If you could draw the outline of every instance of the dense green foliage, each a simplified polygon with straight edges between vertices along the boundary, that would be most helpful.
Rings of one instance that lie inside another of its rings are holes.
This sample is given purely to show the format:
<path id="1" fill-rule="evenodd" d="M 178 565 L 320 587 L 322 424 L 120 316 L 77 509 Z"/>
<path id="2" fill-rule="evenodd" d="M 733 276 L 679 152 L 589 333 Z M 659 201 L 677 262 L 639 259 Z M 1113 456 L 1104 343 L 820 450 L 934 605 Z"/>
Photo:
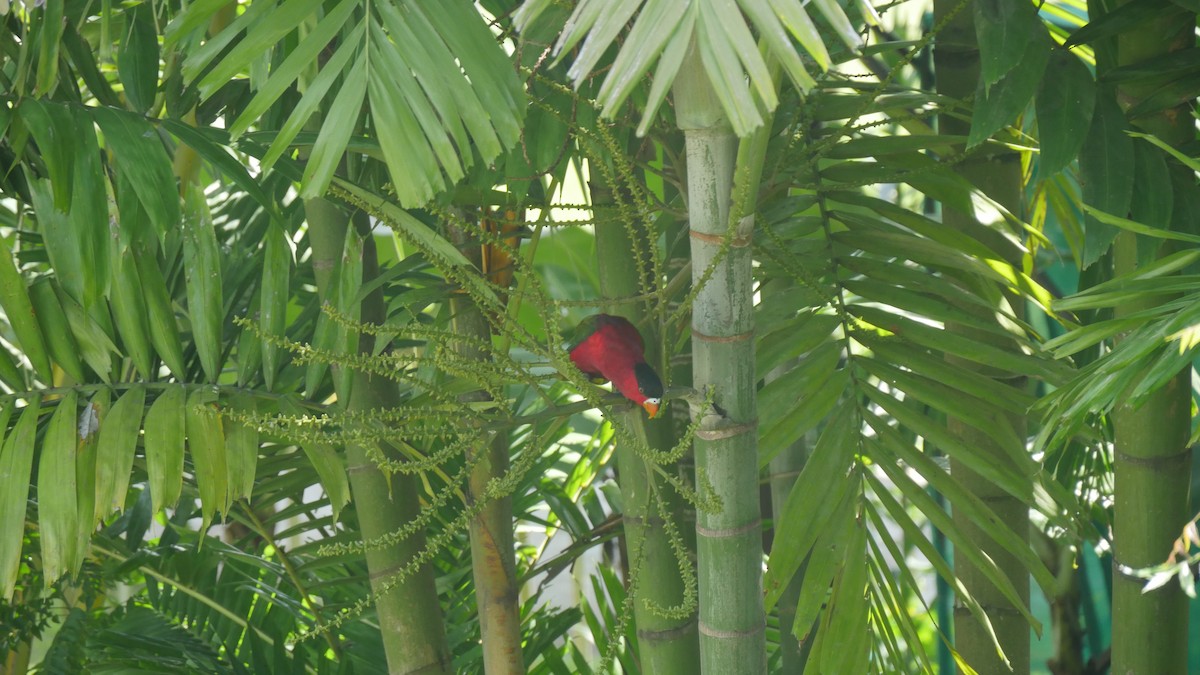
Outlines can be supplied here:
<path id="1" fill-rule="evenodd" d="M 1200 197 L 1194 0 L 1036 4 L 982 0 L 929 4 L 778 0 L 692 1 L 343 0 L 82 2 L 4 3 L 0 21 L 0 609 L 4 671 L 335 672 L 696 672 L 926 672 L 1006 658 L 995 649 L 1015 634 L 1078 635 L 1075 557 L 1087 547 L 1117 548 L 1117 583 L 1173 609 L 1162 645 L 1114 617 L 1114 657 L 1135 664 L 1143 651 L 1182 664 L 1196 535 L 1188 498 L 1192 363 L 1197 349 Z M 662 420 L 649 421 L 571 366 L 560 333 L 597 310 L 631 317 L 668 389 Z M 1156 536 L 1112 540 L 1113 494 L 1132 467 L 1149 467 L 1116 499 L 1118 513 L 1146 513 Z M 964 640 L 935 609 L 951 594 L 980 640 Z M 1024 579 L 1056 607 L 1053 631 L 1035 618 Z M 1053 657 L 1061 667 L 1100 655 L 1064 638 Z M 1165 22 L 1175 31 L 1152 48 L 1146 27 Z M 1001 501 L 1031 521 L 1015 525 L 995 510 Z"/>

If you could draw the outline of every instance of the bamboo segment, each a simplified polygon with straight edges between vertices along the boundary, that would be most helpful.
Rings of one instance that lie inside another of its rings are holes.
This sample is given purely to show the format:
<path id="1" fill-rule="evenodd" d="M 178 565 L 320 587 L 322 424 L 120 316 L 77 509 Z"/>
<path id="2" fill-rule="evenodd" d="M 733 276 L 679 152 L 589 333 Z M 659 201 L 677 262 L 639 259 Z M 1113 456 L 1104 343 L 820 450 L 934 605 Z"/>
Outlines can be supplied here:
<path id="1" fill-rule="evenodd" d="M 687 55 L 673 88 L 678 125 L 685 134 L 693 284 L 699 287 L 693 306 L 692 331 L 695 388 L 714 387 L 716 404 L 725 412 L 724 416 L 708 415 L 695 440 L 697 483 L 702 492 L 709 489 L 720 502 L 720 509 L 701 509 L 697 516 L 697 545 L 699 578 L 701 659 L 704 673 L 765 673 L 765 620 L 762 601 L 762 545 L 756 446 L 757 442 L 750 227 L 740 226 L 727 237 L 737 141 L 723 114 L 696 50 Z"/>
<path id="2" fill-rule="evenodd" d="M 686 616 L 665 616 L 653 607 L 677 607 L 684 600 L 685 584 L 678 565 L 692 562 L 677 560 L 660 509 L 681 529 L 689 526 L 685 519 L 683 503 L 673 489 L 655 477 L 653 469 L 628 442 L 618 440 L 615 452 L 622 498 L 622 520 L 631 576 L 635 577 L 633 606 L 641 665 L 645 673 L 691 675 L 700 670 L 697 619 L 695 611 Z M 596 252 L 601 293 L 607 299 L 632 298 L 641 292 L 639 281 L 646 275 L 638 263 L 637 248 L 649 242 L 634 242 L 630 229 L 638 225 L 596 218 Z M 642 409 L 614 413 L 614 422 L 654 450 L 667 451 L 674 446 L 670 414 L 662 414 L 655 420 L 646 420 Z M 655 347 L 659 341 L 645 320 L 647 316 L 642 303 L 614 303 L 604 310 L 611 314 L 623 316 L 640 326 L 648 349 L 647 358 L 657 369 L 665 360 Z M 593 206 L 609 206 L 612 201 L 611 189 L 594 175 L 590 185 Z"/>
<path id="3" fill-rule="evenodd" d="M 365 554 L 372 587 L 389 673 L 451 673 L 450 659 L 433 572 L 428 565 L 421 566 L 417 572 L 398 582 L 391 579 L 425 548 L 425 533 L 419 532 L 395 544 L 368 547 Z M 365 447 L 349 443 L 346 449 L 347 469 L 361 536 L 366 541 L 375 541 L 399 530 L 418 515 L 420 486 L 414 476 L 398 474 L 387 476 L 370 458 Z M 328 298 L 332 284 L 331 277 L 344 250 L 348 218 L 341 209 L 323 199 L 312 199 L 304 202 L 313 254 L 312 265 L 321 298 Z M 398 405 L 398 391 L 390 381 L 359 372 L 354 374 L 347 410 L 364 410 Z M 362 316 L 363 321 L 383 321 L 383 295 L 377 290 L 363 299 Z M 363 249 L 364 275 L 373 279 L 378 272 L 373 239 L 368 237 Z M 374 339 L 364 334 L 359 345 L 360 352 L 372 353 Z"/>
<path id="4" fill-rule="evenodd" d="M 506 496 L 489 500 L 469 524 L 473 578 L 480 621 L 485 670 L 490 675 L 518 675 L 526 672 L 521 647 L 521 628 L 519 605 L 519 586 L 515 575 L 514 528 L 511 498 Z M 503 477 L 509 470 L 508 435 L 502 432 L 481 432 L 467 451 L 467 461 L 473 465 L 468 478 L 468 504 L 483 499 L 490 482 Z M 480 344 L 492 344 L 492 333 L 486 317 L 476 304 L 468 298 L 451 301 L 454 333 L 478 340 Z M 461 229 L 454 227 L 450 235 L 457 246 L 477 265 L 480 261 L 479 246 L 473 244 Z M 464 341 L 455 346 L 462 356 L 475 360 L 486 360 L 490 355 L 470 342 Z M 480 390 L 459 396 L 462 402 L 480 402 L 492 399 L 488 392 Z"/>

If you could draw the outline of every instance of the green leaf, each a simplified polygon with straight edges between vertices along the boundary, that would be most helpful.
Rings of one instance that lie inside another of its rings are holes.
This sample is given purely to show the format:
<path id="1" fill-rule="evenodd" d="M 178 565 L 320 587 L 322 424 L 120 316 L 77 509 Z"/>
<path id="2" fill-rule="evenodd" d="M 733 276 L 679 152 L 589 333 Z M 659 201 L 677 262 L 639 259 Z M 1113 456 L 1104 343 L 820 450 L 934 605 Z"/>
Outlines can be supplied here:
<path id="1" fill-rule="evenodd" d="M 378 139 L 401 204 L 416 208 L 428 202 L 434 194 L 445 189 L 447 184 L 438 163 L 448 171 L 452 182 L 462 177 L 463 170 L 456 157 L 454 147 L 436 119 L 437 115 L 419 89 L 406 64 L 398 56 L 381 30 L 372 26 L 371 50 L 385 62 L 381 67 L 369 69 L 367 84 L 371 113 L 376 123 Z"/>
<path id="2" fill-rule="evenodd" d="M 900 494 L 907 498 L 908 502 L 927 516 L 932 526 L 942 531 L 961 555 L 992 583 L 1017 611 L 1021 613 L 1035 630 L 1040 633 L 1040 623 L 1031 614 L 1014 587 L 1012 582 L 989 556 L 965 539 L 962 528 L 955 526 L 949 515 L 922 486 L 916 484 L 908 474 L 895 465 L 882 463 L 878 464 L 892 479 Z M 1043 584 L 1052 580 L 1052 576 L 1036 558 L 1032 551 L 1026 546 L 1027 557 L 1022 561 L 1043 588 L 1051 588 Z M 896 498 L 889 494 L 888 499 Z"/>
<path id="3" fill-rule="evenodd" d="M 973 147 L 988 139 L 991 135 L 1015 121 L 1023 112 L 1037 90 L 1049 60 L 1050 50 L 1050 41 L 1039 34 L 1024 52 L 1018 65 L 1007 72 L 1000 80 L 990 87 L 981 79 L 977 88 L 967 147 Z M 1036 30 L 1041 31 L 1040 24 Z"/>
<path id="4" fill-rule="evenodd" d="M 90 538 L 99 520 L 96 505 L 98 433 L 109 411 L 111 394 L 109 389 L 105 388 L 97 391 L 85 405 L 78 417 L 78 433 L 79 437 L 75 454 L 76 470 L 77 519 L 76 544 L 81 557 L 86 555 Z"/>
<path id="5" fill-rule="evenodd" d="M 418 35 L 438 35 L 446 44 L 447 52 L 460 64 L 473 96 L 477 96 L 482 106 L 460 103 L 464 118 L 485 162 L 491 162 L 503 149 L 499 146 L 490 146 L 485 141 L 487 136 L 478 125 L 470 123 L 473 118 L 482 121 L 478 116 L 482 113 L 504 146 L 512 146 L 519 139 L 527 103 L 523 83 L 511 61 L 475 7 L 468 3 L 431 3 L 418 0 L 403 0 L 405 8 L 420 28 Z"/>
<path id="6" fill-rule="evenodd" d="M 494 291 L 478 274 L 473 272 L 473 266 L 453 244 L 406 211 L 377 195 L 350 182 L 335 179 L 336 186 L 351 195 L 400 236 L 426 254 L 434 265 L 440 268 L 450 277 L 459 280 L 467 287 L 473 298 L 488 304 L 499 303 Z"/>
<path id="7" fill-rule="evenodd" d="M 975 30 L 980 54 L 980 77 L 986 90 L 997 83 L 1023 60 L 1031 42 L 1039 38 L 1044 32 L 1035 7 L 1032 3 L 1003 0 L 979 0 L 972 4 Z"/>
<path id="8" fill-rule="evenodd" d="M 96 450 L 95 515 L 98 520 L 115 510 L 123 509 L 127 492 L 136 451 L 145 400 L 145 389 L 141 386 L 133 386 L 122 395 L 112 407 L 101 424 Z"/>
<path id="9" fill-rule="evenodd" d="M 286 232 L 279 226 L 269 226 L 265 238 L 262 281 L 259 307 L 260 327 L 264 335 L 284 337 L 285 333 L 290 284 L 290 270 L 292 262 L 292 252 Z M 273 390 L 275 377 L 278 372 L 280 360 L 280 349 L 274 344 L 264 340 L 262 347 L 263 377 L 268 390 Z"/>
<path id="10" fill-rule="evenodd" d="M 170 294 L 155 255 L 142 251 L 136 251 L 133 258 L 138 269 L 138 275 L 145 293 L 145 304 L 148 317 L 151 342 L 163 362 L 177 379 L 183 380 L 187 377 L 179 332 Z"/>
<path id="11" fill-rule="evenodd" d="M 756 104 L 754 90 L 749 86 L 756 83 L 752 74 L 748 83 L 746 68 L 750 66 L 743 58 L 762 60 L 757 47 L 747 34 L 738 33 L 739 40 L 729 33 L 728 17 L 718 14 L 718 10 L 709 3 L 698 3 L 699 8 L 694 43 L 703 66 L 703 73 L 698 76 L 707 78 L 712 92 L 719 101 L 734 132 L 740 137 L 746 136 L 763 124 L 763 111 Z M 740 14 L 735 20 L 744 32 L 745 26 Z M 773 90 L 770 100 L 774 103 L 775 97 Z M 678 87 L 675 95 L 678 103 Z"/>
<path id="12" fill-rule="evenodd" d="M 20 565 L 20 557 L 25 529 L 25 518 L 31 483 L 36 431 L 40 412 L 40 395 L 31 396 L 18 421 L 0 446 L 0 579 L 1 597 L 6 601 L 11 600 Z M 4 433 L 9 417 L 13 412 L 11 403 L 6 401 L 0 413 L 4 423 L 0 428 L 0 436 Z"/>
<path id="13" fill-rule="evenodd" d="M 159 50 L 153 4 L 143 3 L 125 8 L 126 32 L 119 42 L 117 62 L 118 70 L 126 97 L 136 111 L 146 113 L 154 104 L 159 76 Z"/>
<path id="14" fill-rule="evenodd" d="M 840 566 L 830 600 L 830 611 L 825 613 L 822 628 L 813 649 L 823 673 L 850 673 L 865 672 L 871 649 L 868 617 L 867 584 L 868 563 L 866 546 L 867 532 L 864 524 L 852 518 L 848 533 L 842 534 L 849 539 L 845 549 L 845 558 Z"/>
<path id="15" fill-rule="evenodd" d="M 98 323 L 71 297 L 62 288 L 55 285 L 58 300 L 65 314 L 83 359 L 88 365 L 104 382 L 111 381 L 112 357 L 118 351 L 112 339 Z"/>
<path id="16" fill-rule="evenodd" d="M 349 502 L 350 497 L 347 473 L 343 459 L 332 445 L 316 442 L 307 442 L 300 446 L 315 469 L 332 507 L 334 521 L 338 519 L 342 507 Z M 281 412 L 297 416 L 304 415 L 303 411 L 292 399 L 282 399 L 280 403 Z"/>
<path id="17" fill-rule="evenodd" d="M 805 394 L 796 399 L 794 391 L 792 399 L 795 403 L 774 423 L 764 429 L 760 436 L 760 466 L 765 466 L 774 456 L 813 429 L 843 400 L 843 395 L 851 383 L 848 370 L 826 370 L 818 374 L 824 376 L 811 382 L 805 389 Z"/>
<path id="18" fill-rule="evenodd" d="M 47 383 L 53 383 L 53 371 L 44 339 L 24 280 L 16 266 L 12 252 L 0 238 L 0 304 L 23 352 L 33 365 L 40 378 Z"/>
<path id="19" fill-rule="evenodd" d="M 71 188 L 74 194 L 68 220 L 69 230 L 65 234 L 73 239 L 70 244 L 78 249 L 81 266 L 79 273 L 82 277 L 81 289 L 72 292 L 83 306 L 100 320 L 103 314 L 103 295 L 110 283 L 109 251 L 112 234 L 109 195 L 111 191 L 106 172 L 100 161 L 100 149 L 93 119 L 88 115 L 72 110 L 74 126 L 71 144 L 77 156 Z M 61 280 L 63 271 L 56 269 Z M 71 290 L 64 282 L 64 288 Z"/>
<path id="20" fill-rule="evenodd" d="M 1120 34 L 1134 29 L 1146 22 L 1160 16 L 1164 8 L 1169 7 L 1167 0 L 1144 0 L 1140 2 L 1125 3 L 1106 13 L 1098 19 L 1092 21 L 1073 33 L 1063 46 L 1065 48 L 1118 36 Z"/>
<path id="21" fill-rule="evenodd" d="M 1124 115 L 1113 99 L 1102 96 L 1098 98 L 1091 126 L 1080 155 L 1080 181 L 1084 203 L 1106 213 L 1115 214 L 1127 214 L 1132 200 L 1134 173 L 1130 158 L 1133 154 L 1132 141 L 1126 133 L 1127 127 Z M 1090 214 L 1085 217 L 1085 237 L 1084 254 L 1080 264 L 1084 269 L 1097 261 L 1110 247 L 1117 234 L 1117 228 L 1100 221 Z"/>
<path id="22" fill-rule="evenodd" d="M 248 193 L 252 197 L 275 219 L 280 218 L 276 201 L 267 194 L 259 183 L 251 177 L 242 161 L 231 155 L 227 149 L 228 139 L 224 131 L 209 127 L 202 131 L 194 127 L 169 119 L 163 119 L 160 124 L 180 141 L 195 150 L 199 155 L 212 164 L 222 174 Z M 215 140 L 208 136 L 217 136 Z"/>
<path id="23" fill-rule="evenodd" d="M 658 63 L 647 99 L 647 103 L 636 132 L 639 137 L 644 136 L 649 127 L 654 123 L 657 113 L 681 67 L 694 33 L 697 13 L 693 5 L 692 10 L 686 13 L 683 19 L 675 28 Z"/>
<path id="24" fill-rule="evenodd" d="M 830 58 L 823 40 L 816 26 L 800 4 L 786 0 L 768 0 L 772 9 L 789 31 L 814 60 L 823 71 L 829 68 Z M 803 90 L 802 81 L 797 79 L 793 74 L 794 83 Z M 776 57 L 784 60 L 777 53 Z"/>
<path id="25" fill-rule="evenodd" d="M 847 310 L 872 325 L 893 333 L 898 339 L 910 341 L 924 347 L 969 360 L 986 367 L 1002 369 L 1014 373 L 1046 378 L 1055 382 L 1067 372 L 1062 365 L 1012 349 L 1006 349 L 982 343 L 966 336 L 948 332 L 897 313 L 892 313 L 880 308 L 866 305 L 852 305 Z"/>
<path id="26" fill-rule="evenodd" d="M 337 310 L 353 322 L 360 320 L 362 303 L 359 298 L 363 275 L 363 240 L 354 228 L 347 228 L 347 235 L 341 264 L 337 274 L 338 278 L 334 288 L 334 303 Z M 335 327 L 336 342 L 334 348 L 335 353 L 349 356 L 358 352 L 359 345 L 359 336 L 357 331 L 346 325 L 340 323 Z M 335 392 L 340 400 L 349 400 L 354 372 L 352 368 L 341 368 L 335 375 Z"/>
<path id="27" fill-rule="evenodd" d="M 202 516 L 201 532 L 207 531 L 217 511 L 228 514 L 231 501 L 229 494 L 229 476 L 226 458 L 226 447 L 221 419 L 213 403 L 216 399 L 215 388 L 193 390 L 188 397 L 185 412 L 185 422 L 188 446 L 192 459 L 201 500 Z"/>
<path id="28" fill-rule="evenodd" d="M 833 159 L 852 159 L 877 157 L 883 155 L 931 150 L 944 153 L 967 140 L 965 136 L 920 134 L 914 135 L 880 136 L 865 134 L 834 145 L 823 156 Z"/>
<path id="29" fill-rule="evenodd" d="M 39 20 L 35 22 L 38 50 L 36 87 L 35 93 L 38 97 L 52 93 L 59 83 L 59 48 L 65 23 L 64 16 L 64 3 L 51 2 L 42 5 Z M 32 12 L 37 13 L 36 7 Z"/>
<path id="30" fill-rule="evenodd" d="M 152 379 L 158 374 L 154 365 L 149 322 L 145 300 L 145 292 L 131 251 L 127 249 L 123 252 L 114 250 L 112 266 L 114 275 L 110 298 L 112 315 L 126 352 L 143 378 Z"/>
<path id="31" fill-rule="evenodd" d="M 227 6 L 226 0 L 194 0 L 173 17 L 164 30 L 163 42 L 165 47 L 170 48 L 194 31 L 208 26 L 214 14 Z M 274 3 L 263 3 L 265 9 Z"/>
<path id="32" fill-rule="evenodd" d="M 208 97 L 218 88 L 224 85 L 240 73 L 248 70 L 253 61 L 270 52 L 282 38 L 315 13 L 323 0 L 288 0 L 280 5 L 275 6 L 262 18 L 247 25 L 247 34 L 196 84 L 202 96 Z M 200 62 L 189 57 L 185 64 L 185 73 L 194 71 Z M 231 25 L 224 32 L 240 30 Z"/>
<path id="33" fill-rule="evenodd" d="M 841 501 L 830 513 L 817 542 L 813 546 L 805 565 L 793 623 L 791 629 L 796 637 L 801 640 L 812 639 L 810 632 L 821 610 L 829 602 L 830 586 L 840 567 L 846 560 L 846 549 L 853 535 L 848 533 L 855 529 L 855 505 L 858 491 L 848 490 L 841 496 Z"/>
<path id="34" fill-rule="evenodd" d="M 72 137 L 69 111 L 63 106 L 34 99 L 24 99 L 16 109 L 19 117 L 36 142 L 48 175 L 48 181 L 37 181 L 39 187 L 44 187 L 44 194 L 53 196 L 53 204 L 41 209 L 36 199 L 40 195 L 34 191 L 34 184 L 30 187 L 39 219 L 48 219 L 52 207 L 65 214 L 70 210 L 72 193 L 71 189 L 75 155 L 72 144 L 58 140 Z"/>
<path id="35" fill-rule="evenodd" d="M 368 75 L 371 69 L 365 61 L 365 53 L 359 55 L 359 59 L 351 68 L 343 84 L 328 111 L 304 169 L 301 192 L 301 198 L 308 199 L 324 195 L 343 156 L 350 137 L 357 125 L 367 85 Z"/>
<path id="36" fill-rule="evenodd" d="M 1113 69 L 1104 75 L 1103 81 L 1109 83 L 1120 83 L 1156 79 L 1160 80 L 1173 79 L 1182 75 L 1192 74 L 1200 69 L 1200 48 L 1192 47 L 1185 49 L 1157 54 L 1145 60 Z"/>
<path id="37" fill-rule="evenodd" d="M 210 382 L 216 382 L 220 375 L 222 350 L 223 302 L 221 274 L 221 262 L 216 240 L 214 225 L 202 192 L 196 186 L 188 191 L 186 207 L 187 214 L 183 222 L 183 249 L 189 316 L 191 322 L 193 339 L 204 371 Z"/>
<path id="38" fill-rule="evenodd" d="M 984 501 L 964 488 L 957 479 L 937 465 L 928 455 L 913 448 L 887 421 L 866 412 L 866 422 L 879 434 L 872 446 L 873 452 L 880 452 L 876 458 L 880 467 L 906 492 L 925 489 L 912 481 L 895 477 L 906 468 L 922 476 L 929 485 L 947 497 L 955 512 L 964 515 L 1028 569 L 1043 589 L 1053 588 L 1053 577 L 1031 548 L 1026 533 L 1017 533 L 1010 529 Z M 1034 506 L 1032 491 L 1027 483 L 1026 488 L 1014 496 L 1030 507 Z M 983 448 L 974 448 L 975 452 L 982 454 Z"/>
<path id="39" fill-rule="evenodd" d="M 77 540 L 79 514 L 78 507 L 76 460 L 77 443 L 76 426 L 78 410 L 76 393 L 72 390 L 59 400 L 45 432 L 38 471 L 38 521 L 45 583 L 47 588 L 62 575 L 73 573 L 83 560 Z"/>
<path id="40" fill-rule="evenodd" d="M 1180 107 L 1196 99 L 1200 91 L 1200 73 L 1191 73 L 1166 82 L 1129 108 L 1126 112 L 1128 119 L 1136 119 L 1174 108 Z"/>
<path id="41" fill-rule="evenodd" d="M 1088 132 L 1095 107 L 1096 87 L 1090 71 L 1075 55 L 1063 50 L 1053 50 L 1037 95 L 1036 103 L 1040 148 L 1038 175 L 1043 181 L 1065 168 L 1079 155 Z"/>
<path id="42" fill-rule="evenodd" d="M 259 431 L 249 423 L 243 423 L 226 416 L 222 416 L 223 428 L 226 443 L 229 493 L 229 499 L 250 498 L 254 486 L 259 446 Z M 255 399 L 247 395 L 237 394 L 229 402 L 229 409 L 233 412 L 243 415 L 253 416 L 256 411 Z"/>
<path id="43" fill-rule="evenodd" d="M 54 362 L 75 382 L 81 383 L 87 381 L 80 355 L 80 349 L 75 339 L 69 322 L 56 294 L 55 285 L 50 277 L 43 276 L 36 279 L 29 289 L 30 297 L 50 355 Z"/>
<path id="44" fill-rule="evenodd" d="M 848 477 L 854 458 L 854 440 L 859 432 L 854 406 L 840 406 L 829 421 L 789 495 L 783 513 L 778 515 L 776 534 L 764 579 L 765 609 L 770 611 L 825 528 L 833 511 L 841 502 L 852 482 Z"/>
<path id="45" fill-rule="evenodd" d="M 290 145 L 318 109 L 326 94 L 350 62 L 360 52 L 362 36 L 365 32 L 367 23 L 364 19 L 353 29 L 314 79 L 309 84 L 301 99 L 295 106 L 280 130 L 275 134 L 270 146 L 262 158 L 262 166 L 269 169 L 287 151 Z M 356 61 L 356 67 L 362 64 Z"/>
<path id="46" fill-rule="evenodd" d="M 1200 236 L 1153 227 L 1133 220 L 1116 216 L 1085 204 L 1084 211 L 1098 222 L 1117 229 L 1129 231 L 1133 233 L 1158 239 L 1164 239 L 1200 243 Z M 1152 260 L 1147 260 L 1145 264 L 1149 265 Z"/>
<path id="47" fill-rule="evenodd" d="M 117 166 L 129 183 L 145 210 L 160 240 L 179 224 L 179 198 L 170 158 L 158 136 L 157 130 L 143 119 L 125 112 L 107 108 L 92 108 L 92 115 L 104 134 L 107 148 L 113 153 Z"/>
<path id="48" fill-rule="evenodd" d="M 153 510 L 156 514 L 166 507 L 175 507 L 182 490 L 183 465 L 185 441 L 185 418 L 186 390 L 181 386 L 170 386 L 163 391 L 150 407 L 145 416 L 143 445 L 146 459 L 149 487 L 153 503 Z"/>
<path id="49" fill-rule="evenodd" d="M 815 314 L 802 317 L 756 339 L 756 373 L 761 377 L 788 361 L 812 350 L 832 339 L 834 329 L 840 325 L 840 319 L 834 314 Z"/>
<path id="50" fill-rule="evenodd" d="M 231 138 L 236 139 L 252 125 L 260 121 L 268 110 L 299 77 L 316 62 L 321 53 L 339 32 L 355 8 L 361 6 L 357 0 L 343 0 L 327 13 L 317 25 L 288 55 L 284 61 L 272 69 L 271 74 L 230 127 Z M 332 64 L 326 64 L 325 68 L 338 67 Z"/>

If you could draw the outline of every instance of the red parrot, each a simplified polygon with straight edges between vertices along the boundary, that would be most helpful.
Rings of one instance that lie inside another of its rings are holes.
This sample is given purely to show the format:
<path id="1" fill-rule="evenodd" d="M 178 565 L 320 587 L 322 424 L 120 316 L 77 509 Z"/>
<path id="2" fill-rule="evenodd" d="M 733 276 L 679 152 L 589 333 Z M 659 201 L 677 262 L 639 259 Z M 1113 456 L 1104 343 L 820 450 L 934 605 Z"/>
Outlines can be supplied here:
<path id="1" fill-rule="evenodd" d="M 663 395 L 663 385 L 655 371 L 646 362 L 644 354 L 644 342 L 636 327 L 625 318 L 604 314 L 598 314 L 585 318 L 577 327 L 569 349 L 570 358 L 579 369 L 593 379 L 601 382 L 610 380 L 616 389 L 628 399 L 642 406 L 652 419 L 659 413 Z"/>

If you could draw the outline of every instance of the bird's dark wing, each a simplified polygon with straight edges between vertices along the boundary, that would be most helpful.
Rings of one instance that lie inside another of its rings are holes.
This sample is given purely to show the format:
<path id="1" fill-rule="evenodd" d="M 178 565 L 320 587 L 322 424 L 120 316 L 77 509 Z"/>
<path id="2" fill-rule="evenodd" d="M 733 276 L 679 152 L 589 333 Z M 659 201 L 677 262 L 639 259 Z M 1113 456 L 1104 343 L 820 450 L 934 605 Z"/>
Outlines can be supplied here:
<path id="1" fill-rule="evenodd" d="M 599 326 L 600 317 L 608 316 L 600 314 L 586 317 L 581 321 L 567 337 L 567 348 L 568 352 L 573 351 L 580 345 L 595 333 Z"/>

